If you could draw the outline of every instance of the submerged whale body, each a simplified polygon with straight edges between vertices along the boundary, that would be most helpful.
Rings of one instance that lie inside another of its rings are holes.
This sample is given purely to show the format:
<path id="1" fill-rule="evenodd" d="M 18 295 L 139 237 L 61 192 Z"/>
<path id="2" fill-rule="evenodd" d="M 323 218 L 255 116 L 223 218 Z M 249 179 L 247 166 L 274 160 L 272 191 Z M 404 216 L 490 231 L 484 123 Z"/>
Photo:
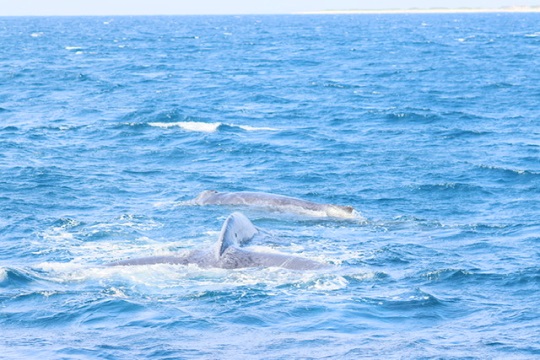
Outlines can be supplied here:
<path id="1" fill-rule="evenodd" d="M 209 249 L 192 251 L 182 256 L 157 256 L 125 260 L 109 264 L 109 266 L 146 265 L 165 263 L 163 264 L 178 264 L 182 265 L 195 264 L 204 268 L 209 268 L 213 267 L 218 268 L 231 269 L 253 267 L 280 267 L 295 270 L 304 270 L 319 269 L 327 266 L 324 264 L 304 258 L 284 254 L 255 252 L 240 248 L 244 245 L 259 233 L 258 229 L 254 226 L 248 218 L 241 213 L 235 212 L 226 219 L 223 225 L 217 242 Z"/>
<path id="2" fill-rule="evenodd" d="M 212 190 L 205 190 L 189 203 L 196 205 L 240 205 L 262 207 L 284 212 L 290 212 L 313 216 L 322 217 L 355 218 L 356 214 L 353 207 L 330 204 L 322 204 L 287 196 L 258 192 L 226 192 L 222 193 Z"/>

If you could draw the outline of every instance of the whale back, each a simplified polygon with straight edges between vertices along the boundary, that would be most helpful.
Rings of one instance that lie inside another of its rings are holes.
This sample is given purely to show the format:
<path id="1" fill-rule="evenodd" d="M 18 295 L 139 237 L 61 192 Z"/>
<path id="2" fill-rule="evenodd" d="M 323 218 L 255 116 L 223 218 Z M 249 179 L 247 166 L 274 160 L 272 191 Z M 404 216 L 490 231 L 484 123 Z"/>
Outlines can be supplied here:
<path id="1" fill-rule="evenodd" d="M 201 205 L 205 204 L 207 199 L 214 195 L 218 193 L 217 191 L 213 190 L 206 190 L 202 192 L 193 200 L 191 201 L 195 203 L 196 204 Z"/>
<path id="2" fill-rule="evenodd" d="M 128 259 L 107 264 L 106 266 L 149 265 L 166 263 L 167 264 L 178 264 L 182 265 L 195 264 L 203 268 L 214 267 L 228 269 L 233 269 L 251 267 L 280 267 L 293 270 L 309 270 L 322 269 L 328 266 L 319 262 L 295 256 L 277 253 L 253 252 L 240 247 L 251 240 L 259 231 L 246 216 L 239 212 L 235 212 L 228 216 L 223 224 L 219 237 L 213 248 L 201 250 L 194 250 L 178 256 L 153 256 L 136 259 Z"/>
<path id="3" fill-rule="evenodd" d="M 215 256 L 217 261 L 229 247 L 234 246 L 238 247 L 243 245 L 253 238 L 258 233 L 257 229 L 246 216 L 239 212 L 233 212 L 224 222 L 217 242 L 215 248 Z"/>
<path id="4" fill-rule="evenodd" d="M 293 197 L 261 192 L 227 192 L 223 193 L 212 190 L 207 190 L 202 192 L 194 199 L 190 201 L 191 204 L 200 205 L 214 205 L 251 206 L 292 213 L 317 217 L 350 218 L 354 218 L 358 215 L 351 206 L 343 206 L 339 205 L 318 203 Z"/>

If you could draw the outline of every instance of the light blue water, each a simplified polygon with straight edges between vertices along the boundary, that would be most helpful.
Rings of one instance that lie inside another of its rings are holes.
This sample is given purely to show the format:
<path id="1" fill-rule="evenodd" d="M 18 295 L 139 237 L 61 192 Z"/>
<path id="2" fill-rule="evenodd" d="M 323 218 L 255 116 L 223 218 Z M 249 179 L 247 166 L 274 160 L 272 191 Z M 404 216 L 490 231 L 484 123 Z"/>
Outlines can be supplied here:
<path id="1" fill-rule="evenodd" d="M 223 358 L 307 359 L 408 358 L 540 358 L 540 70 L 540 16 L 536 14 L 493 14 L 485 15 L 288 16 L 53 18 L 0 18 L 0 358 L 132 359 Z M 329 270 L 299 271 L 271 268 L 229 270 L 167 265 L 104 268 L 99 265 L 131 257 L 168 254 L 212 245 L 225 218 L 234 208 L 179 206 L 205 189 L 271 192 L 321 202 L 355 206 L 367 221 L 319 219 L 242 209 L 254 224 L 273 235 L 265 242 L 253 244 L 259 251 L 280 251 L 335 265 Z"/>

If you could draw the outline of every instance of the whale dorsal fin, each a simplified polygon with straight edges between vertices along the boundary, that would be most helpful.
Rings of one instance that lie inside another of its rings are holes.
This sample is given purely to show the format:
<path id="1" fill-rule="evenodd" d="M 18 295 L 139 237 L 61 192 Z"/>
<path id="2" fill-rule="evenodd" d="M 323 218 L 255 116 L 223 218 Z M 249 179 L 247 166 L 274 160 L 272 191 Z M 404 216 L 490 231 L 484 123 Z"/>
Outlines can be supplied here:
<path id="1" fill-rule="evenodd" d="M 224 221 L 215 249 L 215 253 L 216 259 L 219 259 L 226 250 L 228 248 L 232 246 L 241 246 L 250 240 L 258 233 L 257 229 L 246 216 L 239 212 L 234 212 Z"/>

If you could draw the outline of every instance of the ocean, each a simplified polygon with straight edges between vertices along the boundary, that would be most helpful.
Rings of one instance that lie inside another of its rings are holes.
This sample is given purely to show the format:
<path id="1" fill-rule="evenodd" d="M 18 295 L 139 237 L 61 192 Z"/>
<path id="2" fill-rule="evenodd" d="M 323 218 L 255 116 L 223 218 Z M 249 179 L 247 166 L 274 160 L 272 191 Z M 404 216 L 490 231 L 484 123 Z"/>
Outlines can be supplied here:
<path id="1" fill-rule="evenodd" d="M 2 17 L 0 23 L 0 359 L 332 359 L 530 359 L 540 356 L 540 14 L 477 14 L 88 17 Z M 213 247 L 226 216 L 239 210 L 268 235 L 247 247 L 263 252 L 280 252 L 328 264 L 328 268 L 302 271 L 271 267 L 226 269 L 164 264 L 108 267 L 104 264 L 131 258 L 166 255 Z M 208 189 L 223 192 L 250 191 L 279 194 L 316 202 L 353 206 L 359 214 L 355 219 L 324 218 L 247 207 L 187 205 L 187 201 Z"/>

